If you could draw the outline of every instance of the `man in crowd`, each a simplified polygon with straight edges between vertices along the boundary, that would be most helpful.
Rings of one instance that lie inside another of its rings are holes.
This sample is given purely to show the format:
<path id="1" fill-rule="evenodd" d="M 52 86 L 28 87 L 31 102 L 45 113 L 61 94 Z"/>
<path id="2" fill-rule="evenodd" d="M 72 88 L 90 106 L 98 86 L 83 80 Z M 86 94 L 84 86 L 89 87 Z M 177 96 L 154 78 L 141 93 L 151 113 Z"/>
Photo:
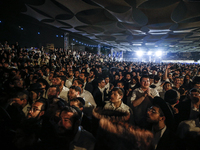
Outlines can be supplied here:
<path id="1" fill-rule="evenodd" d="M 88 73 L 84 72 L 81 72 L 79 76 L 79 78 L 83 80 L 84 82 L 83 90 L 84 89 L 88 91 L 92 94 L 93 90 L 93 88 L 92 84 L 87 83 L 87 81 Z"/>
<path id="2" fill-rule="evenodd" d="M 34 102 L 30 108 L 29 109 L 27 117 L 28 119 L 33 118 L 38 119 L 38 121 L 41 117 L 42 116 L 43 116 L 48 107 L 47 100 L 47 99 L 42 98 Z"/>
<path id="3" fill-rule="evenodd" d="M 69 90 L 68 88 L 64 86 L 66 79 L 64 76 L 56 76 L 55 78 L 55 82 L 52 84 L 55 85 L 59 86 L 60 90 L 60 92 L 59 97 L 63 99 L 67 102 L 68 102 L 68 99 L 67 94 Z"/>
<path id="4" fill-rule="evenodd" d="M 146 112 L 148 108 L 152 105 L 152 100 L 155 96 L 159 96 L 158 91 L 149 87 L 150 85 L 150 81 L 148 76 L 146 75 L 145 75 L 141 77 L 140 82 L 140 88 L 136 88 L 133 92 L 131 99 L 132 105 L 133 103 L 133 111 L 135 124 L 140 127 L 143 128 L 147 125 L 146 120 Z"/>
<path id="5" fill-rule="evenodd" d="M 63 136 L 67 136 L 70 142 L 69 147 L 69 149 L 73 150 L 78 149 L 82 149 L 93 150 L 96 142 L 96 140 L 93 136 L 92 134 L 80 127 L 81 114 L 78 113 L 77 110 L 71 107 L 65 106 L 61 111 L 60 115 L 59 130 L 59 134 Z"/>
<path id="6" fill-rule="evenodd" d="M 97 107 L 102 107 L 104 103 L 105 98 L 104 100 L 105 92 L 105 80 L 103 78 L 99 78 L 101 79 L 98 79 L 98 87 L 94 90 L 93 95 L 95 101 L 97 105 Z"/>
<path id="7" fill-rule="evenodd" d="M 89 91 L 83 89 L 83 84 L 84 84 L 82 79 L 75 79 L 73 82 L 73 86 L 77 86 L 81 88 L 81 90 L 80 97 L 84 98 L 87 103 L 88 103 L 88 102 L 94 107 L 96 107 L 96 104 L 92 95 Z M 86 107 L 89 107 L 87 105 L 89 104 L 87 104 Z"/>
<path id="8" fill-rule="evenodd" d="M 82 112 L 81 117 L 81 126 L 86 130 L 90 132 L 91 132 L 92 126 L 92 120 L 83 113 L 83 112 L 85 105 L 85 100 L 83 98 L 79 97 L 75 98 L 70 101 L 70 106 L 74 106 L 78 108 L 80 108 L 78 109 Z"/>
<path id="9" fill-rule="evenodd" d="M 28 109 L 30 106 L 28 96 L 28 91 L 20 91 L 22 92 L 18 92 L 14 95 L 16 96 L 13 96 L 12 101 L 12 105 L 14 105 L 18 107 L 24 112 L 24 113 L 26 117 L 28 113 Z"/>
<path id="10" fill-rule="evenodd" d="M 179 140 L 173 131 L 171 131 L 168 125 L 168 123 L 172 121 L 173 123 L 173 115 L 172 111 L 169 106 L 163 99 L 159 97 L 155 97 L 153 101 L 153 105 L 149 108 L 148 107 L 147 116 L 147 122 L 149 122 L 152 126 L 152 132 L 154 135 L 153 143 L 155 150 L 175 150 L 182 149 L 184 148 L 180 146 Z"/>
<path id="11" fill-rule="evenodd" d="M 112 89 L 111 94 L 110 101 L 108 101 L 105 105 L 103 109 L 116 110 L 114 111 L 126 112 L 131 114 L 132 111 L 131 111 L 130 107 L 124 104 L 122 100 L 122 99 L 124 95 L 123 91 L 122 90 L 122 89 L 116 87 Z"/>

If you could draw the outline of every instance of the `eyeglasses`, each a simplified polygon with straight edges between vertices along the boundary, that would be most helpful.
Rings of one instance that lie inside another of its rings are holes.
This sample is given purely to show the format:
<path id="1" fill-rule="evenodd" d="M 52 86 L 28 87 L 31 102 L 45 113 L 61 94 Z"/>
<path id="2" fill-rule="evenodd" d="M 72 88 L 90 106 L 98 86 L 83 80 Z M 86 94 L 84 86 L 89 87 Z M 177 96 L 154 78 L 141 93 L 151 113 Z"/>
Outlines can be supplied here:
<path id="1" fill-rule="evenodd" d="M 147 109 L 149 110 L 146 110 L 154 114 L 159 114 L 159 113 L 155 111 L 157 110 L 155 110 L 151 107 Z"/>
<path id="2" fill-rule="evenodd" d="M 31 111 L 30 110 L 34 112 L 38 111 L 42 111 L 42 110 L 35 107 L 31 107 L 33 108 L 29 107 L 28 106 L 27 111 Z"/>

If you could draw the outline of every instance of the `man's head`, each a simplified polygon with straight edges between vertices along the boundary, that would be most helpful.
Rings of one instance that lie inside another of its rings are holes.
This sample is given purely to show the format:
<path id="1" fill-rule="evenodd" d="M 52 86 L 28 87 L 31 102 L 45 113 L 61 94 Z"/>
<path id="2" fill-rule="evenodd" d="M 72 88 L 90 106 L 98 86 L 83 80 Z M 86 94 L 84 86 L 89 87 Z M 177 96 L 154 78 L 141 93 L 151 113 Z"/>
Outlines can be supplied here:
<path id="1" fill-rule="evenodd" d="M 117 74 L 115 74 L 114 78 L 115 80 L 119 80 L 119 75 Z"/>
<path id="2" fill-rule="evenodd" d="M 180 77 L 175 77 L 174 79 L 174 83 L 175 85 L 179 85 L 180 87 L 181 83 Z"/>
<path id="3" fill-rule="evenodd" d="M 192 102 L 195 104 L 199 102 L 200 94 L 200 90 L 195 88 L 191 89 L 189 92 L 189 96 Z"/>
<path id="4" fill-rule="evenodd" d="M 86 72 L 82 72 L 79 74 L 79 78 L 80 78 L 85 81 L 87 77 L 86 74 Z"/>
<path id="5" fill-rule="evenodd" d="M 124 87 L 124 83 L 121 81 L 120 80 L 117 84 L 117 88 L 118 87 L 123 89 Z"/>
<path id="6" fill-rule="evenodd" d="M 35 84 L 31 84 L 29 89 L 30 93 L 30 99 L 33 101 L 35 101 L 44 94 L 42 93 L 44 92 L 42 86 L 41 88 L 41 84 L 37 83 L 33 83 Z"/>
<path id="7" fill-rule="evenodd" d="M 79 86 L 82 90 L 83 84 L 84 86 L 84 81 L 81 79 L 76 79 L 74 80 L 72 85 L 75 86 Z"/>
<path id="8" fill-rule="evenodd" d="M 48 99 L 57 98 L 60 93 L 60 89 L 59 86 L 55 85 L 51 85 L 53 86 L 50 86 L 47 93 L 48 97 Z"/>
<path id="9" fill-rule="evenodd" d="M 42 88 L 47 90 L 49 88 L 49 84 L 48 83 L 45 79 L 41 78 L 36 81 L 41 85 Z"/>
<path id="10" fill-rule="evenodd" d="M 34 103 L 32 105 L 28 113 L 27 118 L 30 119 L 28 118 L 33 118 L 40 119 L 41 116 L 44 115 L 45 111 L 46 111 L 48 106 L 47 104 L 47 100 L 43 98 L 42 98 L 38 100 Z"/>
<path id="11" fill-rule="evenodd" d="M 101 89 L 105 87 L 105 80 L 103 78 L 99 78 L 101 79 L 98 79 L 98 87 L 101 88 Z"/>
<path id="12" fill-rule="evenodd" d="M 157 84 L 159 82 L 160 78 L 158 75 L 155 75 L 154 78 L 154 83 Z"/>
<path id="13" fill-rule="evenodd" d="M 94 79 L 92 78 L 96 78 L 97 72 L 98 71 L 94 68 L 92 69 L 91 69 L 89 74 L 89 78 Z"/>
<path id="14" fill-rule="evenodd" d="M 167 91 L 171 89 L 172 89 L 172 85 L 171 82 L 165 82 L 163 86 L 164 90 Z"/>
<path id="15" fill-rule="evenodd" d="M 76 69 L 74 76 L 76 77 L 74 78 L 79 78 L 79 76 L 80 72 L 77 70 Z"/>
<path id="16" fill-rule="evenodd" d="M 158 73 L 158 77 L 161 78 L 162 76 L 162 71 L 159 71 Z"/>
<path id="17" fill-rule="evenodd" d="M 116 87 L 112 89 L 111 95 L 111 99 L 110 99 L 112 103 L 122 102 L 121 101 L 122 99 L 124 94 L 121 88 Z"/>
<path id="18" fill-rule="evenodd" d="M 77 86 L 71 86 L 69 90 L 68 95 L 69 101 L 80 96 L 81 92 L 81 88 Z"/>
<path id="19" fill-rule="evenodd" d="M 154 105 L 150 107 L 147 112 L 147 121 L 150 123 L 154 124 L 158 124 L 160 122 L 164 122 L 165 121 L 165 117 L 163 112 L 159 106 L 158 105 Z"/>
<path id="20" fill-rule="evenodd" d="M 59 133 L 60 135 L 69 136 L 73 136 L 74 132 L 75 134 L 77 130 L 80 123 L 80 115 L 75 108 L 67 106 L 63 108 L 60 113 L 60 122 L 58 123 L 59 125 Z"/>
<path id="21" fill-rule="evenodd" d="M 64 76 L 56 76 L 54 84 L 52 81 L 53 86 L 54 85 L 56 85 L 60 87 L 63 86 L 66 80 L 66 77 Z"/>
<path id="22" fill-rule="evenodd" d="M 69 70 L 68 75 L 69 77 L 73 77 L 74 75 L 73 71 L 71 70 Z"/>
<path id="23" fill-rule="evenodd" d="M 167 102 L 173 107 L 177 104 L 179 103 L 180 96 L 179 92 L 173 89 L 169 89 L 171 90 L 166 91 L 164 96 L 164 100 Z"/>
<path id="24" fill-rule="evenodd" d="M 200 89 L 200 82 L 196 82 L 195 81 L 194 86 L 193 88 Z"/>
<path id="25" fill-rule="evenodd" d="M 83 98 L 79 97 L 76 98 L 71 100 L 70 102 L 70 106 L 74 106 L 78 108 L 79 108 L 82 112 L 85 105 L 85 100 Z"/>
<path id="26" fill-rule="evenodd" d="M 145 75 L 141 77 L 140 82 L 141 88 L 147 89 L 147 87 L 148 89 L 150 85 L 150 81 L 149 76 Z"/>
<path id="27" fill-rule="evenodd" d="M 126 75 L 126 79 L 127 81 L 131 80 L 131 73 L 127 73 Z"/>
<path id="28" fill-rule="evenodd" d="M 24 91 L 20 92 L 18 92 L 13 95 L 12 98 L 12 104 L 18 107 L 24 108 L 28 102 L 28 93 Z"/>
<path id="29" fill-rule="evenodd" d="M 167 103 L 161 98 L 159 97 L 155 97 L 152 102 L 153 102 L 153 103 L 152 107 L 149 108 L 147 112 L 147 121 L 157 126 L 153 126 L 156 127 L 158 130 L 161 126 L 162 128 L 166 125 L 167 127 L 171 127 L 173 126 L 174 114 L 171 106 Z"/>
<path id="30" fill-rule="evenodd" d="M 105 77 L 105 83 L 108 84 L 109 82 L 109 77 L 107 77 L 109 76 Z"/>

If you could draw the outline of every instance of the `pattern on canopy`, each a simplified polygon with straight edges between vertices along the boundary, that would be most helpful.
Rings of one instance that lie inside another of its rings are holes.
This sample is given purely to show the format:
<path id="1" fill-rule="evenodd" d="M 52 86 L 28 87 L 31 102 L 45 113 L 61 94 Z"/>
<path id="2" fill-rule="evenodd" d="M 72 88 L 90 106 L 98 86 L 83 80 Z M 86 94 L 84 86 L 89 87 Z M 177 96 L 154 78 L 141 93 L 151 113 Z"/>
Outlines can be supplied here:
<path id="1" fill-rule="evenodd" d="M 101 42 L 103 44 L 124 49 L 132 49 L 135 43 L 139 43 L 145 49 L 159 47 L 165 47 L 165 50 L 172 51 L 177 51 L 177 46 L 184 47 L 185 51 L 191 51 L 191 47 L 199 47 L 200 43 L 199 41 L 200 35 L 200 1 L 186 0 L 24 0 L 27 10 L 22 14 L 28 15 L 44 23 L 64 30 L 68 32 L 74 32 L 97 42 Z"/>

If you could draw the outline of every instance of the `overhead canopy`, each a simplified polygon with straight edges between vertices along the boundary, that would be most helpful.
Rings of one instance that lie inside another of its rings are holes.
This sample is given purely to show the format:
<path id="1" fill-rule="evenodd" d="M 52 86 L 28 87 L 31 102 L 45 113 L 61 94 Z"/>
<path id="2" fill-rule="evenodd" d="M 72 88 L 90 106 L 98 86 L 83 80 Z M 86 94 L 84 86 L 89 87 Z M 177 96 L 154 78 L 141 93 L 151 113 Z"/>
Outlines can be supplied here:
<path id="1" fill-rule="evenodd" d="M 196 0 L 24 0 L 26 10 L 20 13 L 28 15 L 46 24 L 71 32 L 79 34 L 97 42 L 99 42 L 103 45 L 107 45 L 115 47 L 122 50 L 136 50 L 140 47 L 146 50 L 159 48 L 165 51 L 179 51 L 183 52 L 192 51 L 200 51 L 199 41 L 200 35 L 200 1 Z"/>

